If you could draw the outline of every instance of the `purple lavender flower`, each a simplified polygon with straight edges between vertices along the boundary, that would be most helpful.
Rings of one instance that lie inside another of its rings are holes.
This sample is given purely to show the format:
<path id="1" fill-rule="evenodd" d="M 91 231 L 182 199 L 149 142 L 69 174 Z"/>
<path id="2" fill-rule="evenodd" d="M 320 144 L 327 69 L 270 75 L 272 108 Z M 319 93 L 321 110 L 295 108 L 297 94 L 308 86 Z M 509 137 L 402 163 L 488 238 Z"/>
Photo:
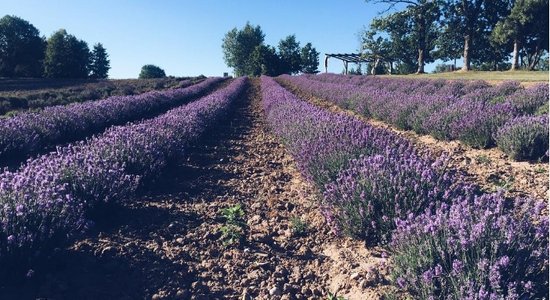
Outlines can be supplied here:
<path id="1" fill-rule="evenodd" d="M 405 279 L 402 277 L 398 277 L 396 281 L 397 284 L 399 288 L 404 289 L 407 287 L 407 283 Z"/>
<path id="2" fill-rule="evenodd" d="M 424 283 L 429 284 L 431 284 L 433 280 L 434 276 L 434 271 L 430 269 L 426 271 L 422 274 L 422 276 Z"/>

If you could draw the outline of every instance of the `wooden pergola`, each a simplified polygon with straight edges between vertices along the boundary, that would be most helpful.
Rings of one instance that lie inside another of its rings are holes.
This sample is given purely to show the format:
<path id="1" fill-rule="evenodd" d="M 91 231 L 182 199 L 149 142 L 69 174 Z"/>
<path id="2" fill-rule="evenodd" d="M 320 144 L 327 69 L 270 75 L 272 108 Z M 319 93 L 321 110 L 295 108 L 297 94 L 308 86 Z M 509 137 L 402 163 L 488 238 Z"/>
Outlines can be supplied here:
<path id="1" fill-rule="evenodd" d="M 365 57 L 359 54 L 354 53 L 346 54 L 331 54 L 325 53 L 325 59 L 324 63 L 325 69 L 325 73 L 329 72 L 328 71 L 328 64 L 329 58 L 335 58 L 343 61 L 345 70 L 345 74 L 348 74 L 348 63 L 352 62 L 353 63 L 360 63 L 364 62 L 366 63 L 374 61 Z"/>
<path id="2" fill-rule="evenodd" d="M 328 71 L 328 64 L 329 58 L 335 58 L 343 61 L 346 75 L 348 74 L 348 63 L 367 63 L 379 61 L 385 61 L 390 62 L 390 60 L 380 57 L 369 57 L 359 54 L 354 53 L 346 54 L 331 54 L 325 53 L 325 59 L 324 63 L 325 69 L 325 73 L 329 72 Z M 390 65 L 390 71 L 391 69 L 391 63 Z"/>

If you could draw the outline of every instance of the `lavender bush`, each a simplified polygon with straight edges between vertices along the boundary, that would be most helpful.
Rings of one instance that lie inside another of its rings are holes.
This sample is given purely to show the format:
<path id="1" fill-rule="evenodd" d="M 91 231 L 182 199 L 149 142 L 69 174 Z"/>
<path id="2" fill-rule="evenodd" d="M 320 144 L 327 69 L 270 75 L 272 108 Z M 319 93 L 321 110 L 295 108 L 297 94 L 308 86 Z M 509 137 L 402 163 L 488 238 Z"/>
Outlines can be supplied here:
<path id="1" fill-rule="evenodd" d="M 349 161 L 362 155 L 370 155 L 382 153 L 387 149 L 410 144 L 409 142 L 386 130 L 374 128 L 352 117 L 342 114 L 333 114 L 302 101 L 279 85 L 271 77 L 261 77 L 263 102 L 267 119 L 274 133 L 280 137 L 295 158 L 300 171 L 322 191 L 326 183 L 334 180 L 339 172 L 348 166 Z"/>
<path id="2" fill-rule="evenodd" d="M 534 160 L 544 158 L 548 152 L 549 142 L 548 114 L 544 116 L 528 116 L 518 117 L 510 121 L 498 130 L 495 137 L 498 148 L 500 149 L 513 159 L 518 160 Z"/>
<path id="3" fill-rule="evenodd" d="M 316 96 L 330 101 L 344 108 L 353 110 L 367 117 L 378 119 L 405 130 L 411 129 L 420 134 L 430 134 L 438 139 L 445 140 L 457 139 L 475 148 L 486 148 L 495 146 L 494 136 L 497 130 L 508 121 L 519 115 L 532 114 L 548 101 L 548 85 L 542 84 L 523 89 L 518 82 L 510 81 L 493 87 L 482 81 L 445 81 L 375 78 L 368 76 L 347 76 L 332 74 L 322 75 L 292 76 L 281 76 L 280 80 L 286 81 Z"/>
<path id="4" fill-rule="evenodd" d="M 418 215 L 426 208 L 440 202 L 447 202 L 459 195 L 470 192 L 473 188 L 457 184 L 459 177 L 452 172 L 445 169 L 446 163 L 445 157 L 440 157 L 439 161 L 432 161 L 427 155 L 419 155 L 410 145 L 406 145 L 387 150 L 385 154 L 360 158 L 349 163 L 349 168 L 341 172 L 336 180 L 326 185 L 323 202 L 324 214 L 330 222 L 334 232 L 350 235 L 383 244 L 389 242 L 392 232 L 395 228 L 395 219 L 406 218 L 409 214 Z"/>
<path id="5" fill-rule="evenodd" d="M 486 103 L 474 101 L 461 101 L 459 106 L 463 108 L 465 112 L 460 118 L 456 119 L 450 124 L 449 128 L 451 136 L 474 148 L 488 148 L 495 145 L 494 134 L 504 123 L 512 118 L 516 112 L 515 108 L 508 103 L 500 103 L 492 105 Z"/>
<path id="6" fill-rule="evenodd" d="M 549 96 L 549 88 L 548 83 L 540 83 L 528 88 L 516 91 L 516 92 L 506 97 L 505 101 L 512 104 L 521 115 L 531 115 L 535 113 L 538 108 L 548 102 Z"/>
<path id="7" fill-rule="evenodd" d="M 444 203 L 433 213 L 429 210 L 418 216 L 411 215 L 408 219 L 397 222 L 397 229 L 393 235 L 392 248 L 393 283 L 410 294 L 415 298 L 430 299 L 528 299 L 548 297 L 548 216 L 542 211 L 546 209 L 546 202 L 527 199 L 517 199 L 512 209 L 502 195 L 497 193 L 457 198 L 451 206 Z"/>
<path id="8" fill-rule="evenodd" d="M 22 113 L 10 118 L 0 119 L 0 161 L 6 161 L 15 157 L 24 158 L 31 154 L 35 153 L 62 143 L 77 140 L 101 131 L 110 126 L 125 123 L 147 117 L 151 117 L 168 109 L 185 103 L 198 96 L 222 80 L 224 78 L 210 78 L 198 84 L 185 88 L 173 89 L 159 92 L 155 91 L 133 96 L 115 96 L 102 100 L 59 106 L 48 107 L 41 111 L 35 112 Z"/>
<path id="9" fill-rule="evenodd" d="M 61 243 L 71 236 L 85 229 L 90 224 L 86 214 L 99 203 L 128 200 L 132 197 L 138 185 L 157 176 L 168 162 L 183 155 L 188 145 L 194 141 L 213 123 L 220 120 L 229 111 L 231 103 L 239 96 L 246 84 L 246 78 L 239 78 L 225 88 L 192 103 L 172 110 L 156 118 L 138 123 L 111 128 L 103 134 L 92 138 L 86 141 L 60 148 L 55 152 L 30 160 L 15 172 L 5 172 L 0 174 L 0 244 L 0 264 L 5 267 L 10 261 L 21 262 L 17 258 L 26 259 L 31 258 L 41 251 Z"/>

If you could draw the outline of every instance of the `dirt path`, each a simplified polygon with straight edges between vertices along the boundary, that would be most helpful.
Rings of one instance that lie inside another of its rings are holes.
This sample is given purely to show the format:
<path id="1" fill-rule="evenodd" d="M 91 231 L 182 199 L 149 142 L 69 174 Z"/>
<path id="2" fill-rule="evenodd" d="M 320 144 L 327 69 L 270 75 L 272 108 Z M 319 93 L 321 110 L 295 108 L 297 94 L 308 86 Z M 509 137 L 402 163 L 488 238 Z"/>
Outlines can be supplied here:
<path id="1" fill-rule="evenodd" d="M 15 299 L 297 299 L 326 299 L 329 292 L 344 296 L 348 299 L 377 299 L 386 275 L 383 254 L 380 249 L 367 249 L 363 244 L 345 239 L 335 239 L 328 231 L 315 203 L 315 192 L 301 179 L 290 156 L 269 132 L 264 121 L 260 105 L 259 80 L 254 79 L 247 95 L 236 104 L 235 112 L 228 121 L 218 126 L 190 152 L 186 160 L 174 164 L 153 187 L 131 202 L 105 210 L 94 231 L 56 254 L 36 269 L 33 276 L 25 282 L 0 287 L 0 298 Z M 228 223 L 221 210 L 241 204 L 243 212 L 240 243 L 225 246 L 221 228 Z"/>
<path id="2" fill-rule="evenodd" d="M 316 97 L 282 80 L 277 80 L 287 89 L 306 101 L 334 112 L 343 112 L 354 116 L 373 126 L 388 129 L 412 141 L 421 149 L 428 149 L 437 154 L 445 152 L 450 155 L 450 167 L 460 170 L 467 178 L 488 192 L 504 189 L 506 196 L 528 196 L 546 200 L 550 195 L 548 178 L 549 174 L 549 163 L 518 162 L 510 160 L 503 152 L 496 148 L 488 149 L 474 149 L 457 141 L 440 141 L 428 135 L 419 135 L 412 131 L 399 130 L 383 122 L 366 118 L 352 111 L 343 109 L 334 104 Z"/>

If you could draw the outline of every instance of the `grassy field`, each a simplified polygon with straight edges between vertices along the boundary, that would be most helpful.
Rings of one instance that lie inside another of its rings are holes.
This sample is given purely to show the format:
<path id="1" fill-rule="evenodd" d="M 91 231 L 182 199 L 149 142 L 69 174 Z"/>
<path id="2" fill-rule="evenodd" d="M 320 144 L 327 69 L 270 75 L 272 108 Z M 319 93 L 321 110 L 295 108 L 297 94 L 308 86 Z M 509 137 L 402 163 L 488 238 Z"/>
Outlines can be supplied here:
<path id="1" fill-rule="evenodd" d="M 386 77 L 420 78 L 447 79 L 454 80 L 458 79 L 467 80 L 482 80 L 491 81 L 514 80 L 522 82 L 532 82 L 549 81 L 549 71 L 471 71 L 467 72 L 457 71 L 455 72 L 422 74 L 398 75 L 380 75 Z"/>

